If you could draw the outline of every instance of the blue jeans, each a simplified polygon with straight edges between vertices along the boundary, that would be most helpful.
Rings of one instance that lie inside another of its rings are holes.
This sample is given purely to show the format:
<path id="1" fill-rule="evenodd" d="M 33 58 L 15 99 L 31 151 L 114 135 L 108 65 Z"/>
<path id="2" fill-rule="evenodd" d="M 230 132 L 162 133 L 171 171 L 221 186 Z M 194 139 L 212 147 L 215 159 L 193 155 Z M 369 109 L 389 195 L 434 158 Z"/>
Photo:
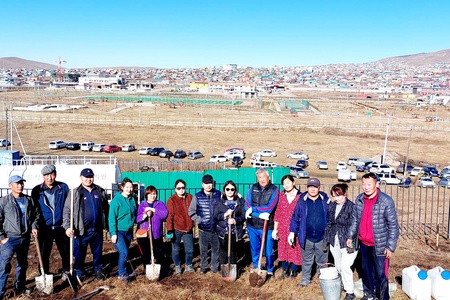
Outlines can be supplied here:
<path id="1" fill-rule="evenodd" d="M 266 236 L 266 241 L 265 245 L 261 245 L 262 236 L 263 230 L 254 228 L 248 225 L 247 229 L 250 242 L 250 246 L 252 258 L 253 265 L 254 269 L 258 267 L 258 262 L 259 258 L 260 248 L 265 246 L 266 266 L 268 272 L 273 273 L 274 267 L 274 252 L 273 254 L 274 240 L 271 238 L 272 234 L 272 230 L 268 230 Z"/>
<path id="2" fill-rule="evenodd" d="M 192 265 L 192 263 L 194 248 L 193 235 L 192 231 L 188 232 L 188 233 L 175 230 L 175 241 L 172 242 L 172 258 L 175 265 L 176 266 L 180 266 L 181 264 L 179 254 L 181 241 L 183 241 L 185 253 L 185 264 L 188 265 Z"/>
<path id="3" fill-rule="evenodd" d="M 5 244 L 1 245 L 0 252 L 0 297 L 4 296 L 6 289 L 6 285 L 11 269 L 11 259 L 15 253 L 17 258 L 16 267 L 16 280 L 15 285 L 16 289 L 21 289 L 25 287 L 26 279 L 26 272 L 28 265 L 27 257 L 29 248 L 30 240 L 30 236 L 26 237 L 9 237 L 8 241 Z"/>
<path id="4" fill-rule="evenodd" d="M 84 274 L 84 264 L 87 250 L 87 246 L 89 245 L 93 256 L 93 265 L 95 273 L 103 269 L 102 260 L 102 256 L 103 238 L 102 231 L 88 230 L 90 231 L 85 232 L 85 235 L 80 237 L 74 238 L 73 244 L 74 248 L 74 269 L 77 276 L 80 276 Z"/>
<path id="5" fill-rule="evenodd" d="M 199 237 L 200 259 L 200 266 L 202 271 L 206 270 L 208 263 L 208 249 L 211 244 L 211 271 L 219 271 L 219 248 L 220 250 L 219 240 L 218 236 L 216 232 L 211 232 L 199 230 Z"/>
<path id="6" fill-rule="evenodd" d="M 375 246 L 367 246 L 360 242 L 360 247 L 359 251 L 361 255 L 361 261 L 363 266 L 362 271 L 362 280 L 364 293 L 369 296 L 376 297 L 380 300 L 389 300 L 389 290 L 388 281 L 385 270 L 388 266 L 389 260 L 386 260 L 385 256 L 376 256 Z"/>
<path id="7" fill-rule="evenodd" d="M 132 236 L 132 231 L 118 231 L 117 234 L 117 241 L 114 245 L 114 246 L 118 252 L 119 256 L 118 259 L 118 274 L 119 276 L 128 275 L 126 266 L 128 254 L 128 250 L 131 242 Z"/>
<path id="8" fill-rule="evenodd" d="M 323 240 L 316 242 L 312 242 L 307 239 L 306 238 L 305 247 L 306 248 L 302 248 L 302 277 L 301 284 L 309 284 L 311 281 L 311 273 L 313 264 L 315 260 L 317 266 L 315 267 L 320 268 L 324 264 L 328 262 L 328 251 L 324 252 L 323 249 Z"/>

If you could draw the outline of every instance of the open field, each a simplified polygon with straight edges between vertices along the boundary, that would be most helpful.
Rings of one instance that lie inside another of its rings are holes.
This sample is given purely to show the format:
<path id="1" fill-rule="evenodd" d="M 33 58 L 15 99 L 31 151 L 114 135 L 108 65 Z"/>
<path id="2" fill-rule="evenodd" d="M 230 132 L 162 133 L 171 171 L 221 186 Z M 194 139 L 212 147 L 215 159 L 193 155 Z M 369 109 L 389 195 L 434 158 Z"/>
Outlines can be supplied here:
<path id="1" fill-rule="evenodd" d="M 168 149 L 201 150 L 205 156 L 201 161 L 207 161 L 210 156 L 231 147 L 244 147 L 248 158 L 254 152 L 264 149 L 273 149 L 279 156 L 269 160 L 283 165 L 294 164 L 296 160 L 286 159 L 286 153 L 305 150 L 310 155 L 308 171 L 326 183 L 333 183 L 337 181 L 336 162 L 350 157 L 372 158 L 383 153 L 388 116 L 391 120 L 386 151 L 396 159 L 407 156 L 409 136 L 411 132 L 409 157 L 415 164 L 436 164 L 439 169 L 450 164 L 448 153 L 448 133 L 450 129 L 450 122 L 424 122 L 430 111 L 414 110 L 420 117 L 412 118 L 412 111 L 401 109 L 397 101 L 360 100 L 366 105 L 361 105 L 343 95 L 319 94 L 298 94 L 300 98 L 309 99 L 320 114 L 302 113 L 295 116 L 284 110 L 278 111 L 271 100 L 264 101 L 262 109 L 251 106 L 242 107 L 184 106 L 173 109 L 166 105 L 154 106 L 137 103 L 121 110 L 123 104 L 114 102 L 85 103 L 72 95 L 37 96 L 32 93 L 1 93 L 0 97 L 6 105 L 11 102 L 21 106 L 39 103 L 64 103 L 74 105 L 84 104 L 88 107 L 77 111 L 61 112 L 12 112 L 19 135 L 27 154 L 86 154 L 79 151 L 72 152 L 65 150 L 49 151 L 48 141 L 59 139 L 79 142 L 91 140 L 97 143 L 134 144 L 138 147 L 147 146 L 152 147 L 160 145 Z M 261 288 L 250 288 L 248 281 L 248 265 L 235 283 L 224 283 L 219 275 L 186 274 L 180 277 L 170 276 L 158 283 L 150 283 L 142 276 L 128 286 L 122 286 L 113 276 L 105 282 L 113 288 L 98 295 L 95 299 L 306 299 L 321 299 L 321 294 L 317 276 L 311 286 L 301 290 L 296 287 L 296 281 L 270 281 Z M 415 264 L 426 270 L 439 265 L 450 270 L 450 241 L 440 239 L 440 252 L 436 248 L 433 242 L 417 239 L 406 239 L 402 237 L 391 263 L 390 282 L 395 282 L 404 267 Z M 73 295 L 67 286 L 61 285 L 49 299 L 71 299 Z M 37 262 L 32 250 L 28 277 L 31 285 L 37 275 Z M 135 153 L 120 153 L 114 154 L 120 159 L 150 159 Z M 315 162 L 322 159 L 328 160 L 329 171 L 317 171 Z M 439 107 L 433 114 L 443 119 L 449 120 L 449 110 Z M 90 291 L 103 284 L 89 281 L 81 293 Z M 408 299 L 398 284 L 398 290 L 392 299 Z M 114 253 L 112 246 L 106 241 L 104 253 Z M 18 137 L 14 135 L 14 147 L 22 151 Z M 0 132 L 4 132 L 5 125 L 1 124 Z"/>

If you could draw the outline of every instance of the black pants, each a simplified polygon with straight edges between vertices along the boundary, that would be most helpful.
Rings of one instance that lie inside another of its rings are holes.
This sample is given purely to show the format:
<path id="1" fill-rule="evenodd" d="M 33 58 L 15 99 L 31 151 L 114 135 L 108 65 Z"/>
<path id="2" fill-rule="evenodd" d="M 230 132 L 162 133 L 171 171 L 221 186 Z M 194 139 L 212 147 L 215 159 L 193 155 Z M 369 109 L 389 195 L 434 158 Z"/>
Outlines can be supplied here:
<path id="1" fill-rule="evenodd" d="M 140 251 L 141 252 L 143 265 L 151 264 L 151 260 L 150 241 L 148 237 L 144 238 L 137 238 L 138 243 Z M 155 263 L 157 263 L 162 264 L 164 255 L 163 252 L 163 239 L 162 237 L 158 239 L 153 239 L 153 248 L 155 259 Z"/>
<path id="2" fill-rule="evenodd" d="M 66 234 L 64 228 L 60 227 L 55 229 L 47 226 L 41 226 L 38 237 L 39 239 L 39 246 L 41 251 L 43 263 L 44 273 L 49 274 L 50 272 L 49 267 L 50 257 L 54 240 L 60 255 L 62 263 L 62 271 L 69 271 L 69 257 L 70 253 L 69 244 L 69 239 Z"/>
<path id="3" fill-rule="evenodd" d="M 219 246 L 220 244 L 219 253 L 219 261 L 221 265 L 223 264 L 227 264 L 228 262 L 228 234 L 226 234 L 223 239 L 219 237 Z M 236 241 L 236 235 L 232 233 L 231 240 L 230 262 L 232 264 L 236 264 L 237 258 L 237 251 L 240 246 L 240 241 Z"/>

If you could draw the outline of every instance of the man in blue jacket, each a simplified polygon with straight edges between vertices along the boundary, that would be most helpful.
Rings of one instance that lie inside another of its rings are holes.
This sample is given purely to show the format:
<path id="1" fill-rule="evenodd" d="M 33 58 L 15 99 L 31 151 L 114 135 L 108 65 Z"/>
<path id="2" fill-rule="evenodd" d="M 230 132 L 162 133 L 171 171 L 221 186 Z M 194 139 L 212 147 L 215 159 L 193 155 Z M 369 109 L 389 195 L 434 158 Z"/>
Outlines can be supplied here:
<path id="1" fill-rule="evenodd" d="M 61 273 L 64 274 L 69 271 L 69 240 L 63 227 L 63 210 L 66 199 L 69 194 L 69 186 L 63 182 L 56 181 L 56 169 L 54 165 L 47 165 L 42 168 L 41 173 L 44 179 L 43 183 L 36 186 L 32 189 L 31 195 L 34 201 L 39 204 L 41 211 L 42 218 L 40 220 L 40 232 L 39 245 L 42 255 L 44 274 L 50 274 L 49 266 L 49 262 L 54 240 L 61 257 L 62 265 Z"/>
<path id="2" fill-rule="evenodd" d="M 316 264 L 318 268 L 328 262 L 328 252 L 323 242 L 326 225 L 329 199 L 327 194 L 320 191 L 320 181 L 316 178 L 310 178 L 307 182 L 307 191 L 301 195 L 291 218 L 290 227 L 290 233 L 288 237 L 288 242 L 293 246 L 295 239 L 295 235 L 297 235 L 299 243 L 302 249 L 302 279 L 298 286 L 305 287 L 310 284 L 312 267 L 315 259 Z"/>

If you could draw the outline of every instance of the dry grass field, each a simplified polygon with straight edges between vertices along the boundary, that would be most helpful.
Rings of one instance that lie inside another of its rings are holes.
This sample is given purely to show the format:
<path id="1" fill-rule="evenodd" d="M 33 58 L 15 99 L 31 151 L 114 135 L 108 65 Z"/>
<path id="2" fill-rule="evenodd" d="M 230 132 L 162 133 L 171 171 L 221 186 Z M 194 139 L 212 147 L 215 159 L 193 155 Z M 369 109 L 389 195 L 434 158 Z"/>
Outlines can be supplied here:
<path id="1" fill-rule="evenodd" d="M 387 121 L 389 117 L 390 124 L 386 151 L 397 159 L 406 157 L 409 143 L 409 159 L 416 165 L 435 164 L 439 169 L 450 164 L 448 153 L 448 134 L 450 122 L 425 122 L 425 117 L 430 115 L 449 120 L 449 110 L 441 108 L 434 112 L 426 110 L 406 110 L 401 107 L 402 101 L 379 101 L 371 99 L 356 100 L 351 97 L 334 93 L 296 93 L 297 97 L 308 100 L 319 113 L 303 113 L 293 115 L 283 108 L 277 112 L 276 98 L 265 100 L 262 109 L 253 106 L 231 107 L 206 105 L 171 108 L 163 104 L 155 106 L 136 103 L 126 108 L 122 102 L 110 102 L 86 103 L 74 93 L 29 93 L 9 92 L 0 94 L 5 108 L 12 102 L 16 107 L 42 103 L 64 103 L 74 105 L 84 104 L 87 108 L 66 112 L 33 112 L 13 111 L 14 120 L 26 153 L 30 155 L 67 154 L 85 154 L 80 151 L 70 152 L 66 150 L 49 151 L 47 142 L 58 139 L 79 142 L 91 140 L 97 143 L 121 145 L 127 143 L 135 144 L 137 148 L 144 146 L 162 146 L 168 149 L 201 150 L 205 156 L 201 161 L 207 161 L 210 156 L 231 147 L 244 147 L 248 157 L 254 152 L 264 149 L 273 149 L 279 156 L 269 160 L 283 165 L 294 164 L 296 160 L 286 159 L 286 153 L 305 150 L 310 155 L 308 171 L 326 183 L 333 183 L 337 181 L 336 163 L 349 157 L 373 158 L 384 153 Z M 170 276 L 157 283 L 149 283 L 143 275 L 126 287 L 122 286 L 113 276 L 104 283 L 90 282 L 79 293 L 87 292 L 103 284 L 109 285 L 111 290 L 103 292 L 92 299 L 316 299 L 322 298 L 317 276 L 311 286 L 301 290 L 296 287 L 296 281 L 270 281 L 260 288 L 251 288 L 248 283 L 248 266 L 235 283 L 225 283 L 219 275 L 186 274 L 179 277 Z M 395 282 L 404 267 L 416 264 L 427 270 L 439 265 L 450 270 L 450 241 L 441 241 L 439 252 L 422 240 L 401 238 L 391 263 L 390 282 Z M 73 299 L 73 294 L 65 284 L 59 281 L 55 287 L 54 295 L 46 297 L 34 295 L 34 299 Z M 34 278 L 37 274 L 37 259 L 32 255 L 28 275 L 30 285 L 34 285 Z M 137 152 L 126 153 L 120 152 L 114 155 L 122 160 L 149 158 L 140 156 Z M 322 159 L 328 161 L 329 171 L 318 171 L 314 162 Z M 392 299 L 408 299 L 398 284 L 398 290 Z M 17 135 L 14 135 L 14 147 L 22 151 Z M 105 253 L 114 252 L 110 244 L 105 243 Z M 4 123 L 0 128 L 0 133 L 5 131 Z M 412 118 L 414 112 L 419 118 Z M 247 158 L 244 166 L 249 166 Z"/>

